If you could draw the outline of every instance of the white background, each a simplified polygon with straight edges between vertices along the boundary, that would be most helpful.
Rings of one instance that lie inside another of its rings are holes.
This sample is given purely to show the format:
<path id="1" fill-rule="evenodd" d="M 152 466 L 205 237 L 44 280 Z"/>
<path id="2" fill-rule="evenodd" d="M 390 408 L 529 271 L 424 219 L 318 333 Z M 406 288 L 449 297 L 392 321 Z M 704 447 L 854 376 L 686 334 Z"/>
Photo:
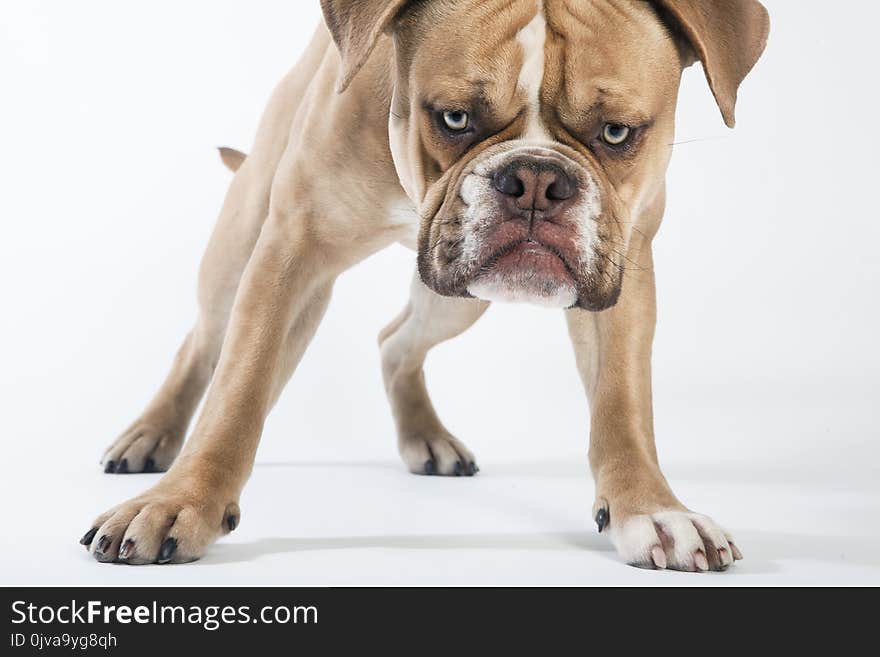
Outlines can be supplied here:
<path id="1" fill-rule="evenodd" d="M 342 277 L 317 337 L 267 424 L 253 477 L 244 494 L 242 527 L 195 565 L 143 569 L 96 564 L 76 542 L 96 514 L 146 488 L 157 476 L 103 476 L 97 462 L 103 449 L 136 415 L 158 386 L 195 314 L 195 274 L 229 178 L 213 148 L 224 144 L 247 149 L 269 92 L 302 50 L 319 18 L 318 2 L 82 2 L 5 0 L 0 8 L 0 392 L 4 506 L 0 546 L 0 583 L 567 584 L 616 583 L 641 584 L 880 583 L 878 376 L 878 184 L 876 4 L 767 1 L 773 24 L 768 51 L 741 89 L 736 131 L 724 128 L 698 67 L 686 71 L 681 89 L 678 140 L 670 170 L 668 214 L 656 244 L 660 315 L 654 357 L 657 440 L 667 475 L 685 503 L 718 519 L 735 533 L 747 559 L 726 574 L 696 575 L 640 571 L 621 565 L 588 516 L 593 492 L 586 465 L 588 414 L 561 313 L 526 307 L 495 307 L 467 334 L 432 351 L 426 374 L 442 418 L 477 454 L 483 472 L 473 480 L 408 476 L 397 456 L 393 427 L 381 384 L 376 334 L 403 306 L 415 256 L 401 247 L 389 248 Z"/>

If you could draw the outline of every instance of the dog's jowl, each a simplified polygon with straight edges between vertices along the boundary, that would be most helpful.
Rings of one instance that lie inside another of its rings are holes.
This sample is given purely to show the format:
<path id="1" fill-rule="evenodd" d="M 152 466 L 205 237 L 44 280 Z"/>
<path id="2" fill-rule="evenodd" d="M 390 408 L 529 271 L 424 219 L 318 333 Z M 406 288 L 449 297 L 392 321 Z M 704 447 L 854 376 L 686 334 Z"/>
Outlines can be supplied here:
<path id="1" fill-rule="evenodd" d="M 768 14 L 756 0 L 421 0 L 322 0 L 325 23 L 318 28 L 299 63 L 279 84 L 267 107 L 250 154 L 223 151 L 224 162 L 237 170 L 203 259 L 198 282 L 199 318 L 180 348 L 166 381 L 143 412 L 106 452 L 103 462 L 106 473 L 167 472 L 153 488 L 97 517 L 82 540 L 98 560 L 135 564 L 185 562 L 199 558 L 220 535 L 236 529 L 242 517 L 237 501 L 251 471 L 264 420 L 321 322 L 336 277 L 358 261 L 397 241 L 418 252 L 410 301 L 380 336 L 384 381 L 398 429 L 399 450 L 408 469 L 419 475 L 474 476 L 479 470 L 474 454 L 444 427 L 427 396 L 421 364 L 430 348 L 467 330 L 493 301 L 523 302 L 564 311 L 591 410 L 590 461 L 597 489 L 591 515 L 627 563 L 652 568 L 722 571 L 742 556 L 730 535 L 707 516 L 692 512 L 676 498 L 658 466 L 653 433 L 650 368 L 655 312 L 652 243 L 664 212 L 666 168 L 672 151 L 677 95 L 682 69 L 700 60 L 725 123 L 732 127 L 738 87 L 762 53 L 769 30 Z M 210 383 L 210 391 L 187 444 L 183 444 L 192 416 Z"/>

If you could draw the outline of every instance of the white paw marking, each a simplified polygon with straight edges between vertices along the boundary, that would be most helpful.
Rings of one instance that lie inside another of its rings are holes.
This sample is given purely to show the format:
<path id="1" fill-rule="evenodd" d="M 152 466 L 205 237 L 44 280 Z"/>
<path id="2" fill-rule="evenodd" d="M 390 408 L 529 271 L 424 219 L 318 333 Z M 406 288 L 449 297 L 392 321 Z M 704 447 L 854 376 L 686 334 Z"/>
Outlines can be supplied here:
<path id="1" fill-rule="evenodd" d="M 729 535 L 709 517 L 695 513 L 680 511 L 665 511 L 647 515 L 638 515 L 630 518 L 620 526 L 615 526 L 613 517 L 608 533 L 611 540 L 623 560 L 632 565 L 651 568 L 665 568 L 689 571 L 724 570 L 742 556 Z"/>

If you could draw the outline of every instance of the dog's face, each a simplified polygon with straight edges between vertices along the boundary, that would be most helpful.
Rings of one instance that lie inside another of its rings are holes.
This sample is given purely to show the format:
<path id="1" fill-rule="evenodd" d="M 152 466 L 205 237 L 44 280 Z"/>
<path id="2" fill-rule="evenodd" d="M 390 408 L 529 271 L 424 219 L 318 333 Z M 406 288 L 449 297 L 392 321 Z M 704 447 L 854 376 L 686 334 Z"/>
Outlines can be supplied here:
<path id="1" fill-rule="evenodd" d="M 649 4 L 629 1 L 592 3 L 579 0 L 460 1 L 418 4 L 402 15 L 395 32 L 398 68 L 390 125 L 392 151 L 402 184 L 420 209 L 419 268 L 423 281 L 440 294 L 532 302 L 540 305 L 600 310 L 614 304 L 621 287 L 624 252 L 640 207 L 659 193 L 669 155 L 681 61 L 677 48 Z"/>
<path id="2" fill-rule="evenodd" d="M 707 4 L 673 0 L 658 3 L 622 0 L 421 0 L 416 2 L 369 0 L 373 16 L 386 16 L 394 37 L 396 68 L 389 130 L 391 149 L 400 181 L 421 216 L 418 259 L 421 278 L 433 290 L 446 296 L 473 296 L 489 300 L 526 301 L 547 306 L 602 310 L 614 304 L 620 292 L 628 244 L 633 233 L 653 234 L 656 226 L 642 225 L 645 208 L 661 194 L 673 139 L 675 106 L 682 67 L 694 51 L 677 34 L 706 18 Z M 358 20 L 353 3 L 325 1 L 325 14 L 345 57 L 345 35 L 333 23 Z M 709 77 L 729 124 L 737 79 L 730 100 Z M 693 48 L 706 63 L 702 44 Z M 731 11 L 737 2 L 716 3 Z M 742 0 L 750 12 L 758 3 Z M 659 212 L 648 221 L 659 221 Z"/>

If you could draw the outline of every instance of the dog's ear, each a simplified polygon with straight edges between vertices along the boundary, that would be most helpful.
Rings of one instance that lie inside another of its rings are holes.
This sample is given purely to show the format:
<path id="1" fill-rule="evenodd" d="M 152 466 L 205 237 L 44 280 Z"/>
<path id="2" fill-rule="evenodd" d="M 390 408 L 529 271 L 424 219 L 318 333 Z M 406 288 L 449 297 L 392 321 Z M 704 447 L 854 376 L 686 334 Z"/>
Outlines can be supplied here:
<path id="1" fill-rule="evenodd" d="M 690 65 L 696 58 L 702 62 L 707 80 L 727 126 L 733 128 L 735 123 L 735 109 L 738 87 L 760 57 L 766 45 L 770 25 L 767 10 L 756 0 L 654 0 L 664 18 L 671 23 L 673 31 L 683 38 L 686 55 L 685 65 Z"/>
<path id="2" fill-rule="evenodd" d="M 336 87 L 340 93 L 346 89 L 354 77 L 367 60 L 381 34 L 390 27 L 397 15 L 408 0 L 320 0 L 325 22 L 339 50 L 342 60 L 342 71 Z"/>

